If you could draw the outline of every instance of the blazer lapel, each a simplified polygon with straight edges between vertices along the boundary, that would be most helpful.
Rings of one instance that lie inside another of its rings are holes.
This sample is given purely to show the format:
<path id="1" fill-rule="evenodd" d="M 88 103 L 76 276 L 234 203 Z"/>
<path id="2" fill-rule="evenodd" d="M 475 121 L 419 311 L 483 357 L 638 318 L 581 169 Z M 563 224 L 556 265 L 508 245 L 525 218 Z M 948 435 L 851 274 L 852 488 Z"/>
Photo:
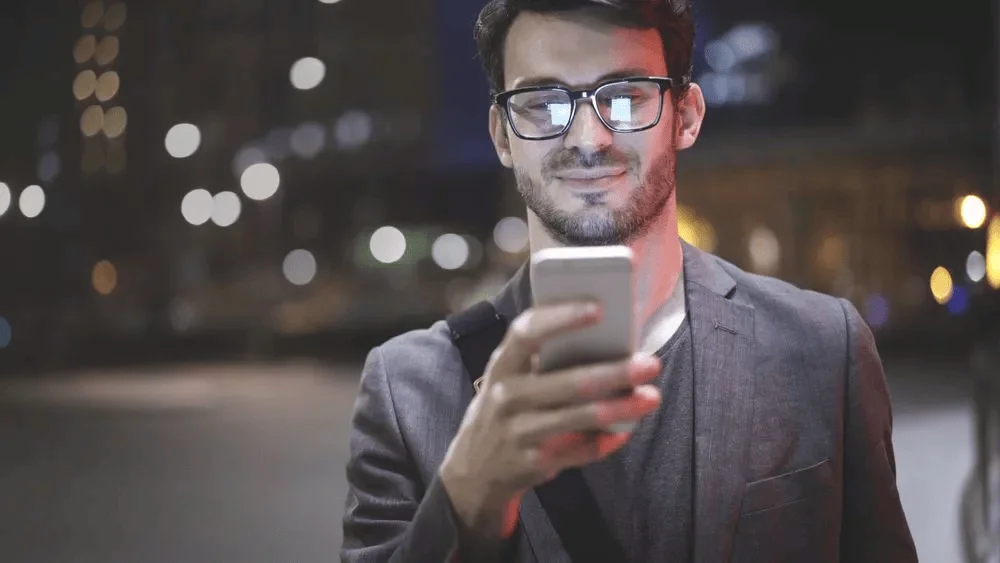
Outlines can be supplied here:
<path id="1" fill-rule="evenodd" d="M 685 281 L 692 335 L 695 395 L 694 448 L 694 563 L 714 563 L 728 561 L 746 482 L 744 473 L 749 451 L 751 419 L 754 394 L 754 308 L 731 300 L 736 284 L 712 258 L 685 243 Z"/>

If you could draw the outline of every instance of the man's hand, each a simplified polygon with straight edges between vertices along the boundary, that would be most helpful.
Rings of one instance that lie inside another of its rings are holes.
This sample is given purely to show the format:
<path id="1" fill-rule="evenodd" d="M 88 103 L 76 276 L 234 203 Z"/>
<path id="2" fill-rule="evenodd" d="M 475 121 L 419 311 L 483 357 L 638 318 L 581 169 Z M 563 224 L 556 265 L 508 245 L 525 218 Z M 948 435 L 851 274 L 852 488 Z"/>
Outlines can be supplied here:
<path id="1" fill-rule="evenodd" d="M 660 361 L 654 357 L 637 357 L 613 363 L 598 364 L 541 374 L 534 369 L 536 353 L 549 338 L 596 323 L 600 313 L 596 304 L 569 303 L 527 310 L 512 322 L 501 345 L 496 349 L 486 369 L 482 388 L 471 404 L 441 466 L 439 476 L 464 526 L 485 538 L 509 537 L 516 524 L 520 498 L 524 491 L 555 477 L 563 469 L 584 465 L 602 459 L 625 445 L 631 433 L 610 433 L 605 430 L 614 423 L 635 421 L 656 410 L 662 401 L 658 388 L 647 384 L 660 373 Z"/>

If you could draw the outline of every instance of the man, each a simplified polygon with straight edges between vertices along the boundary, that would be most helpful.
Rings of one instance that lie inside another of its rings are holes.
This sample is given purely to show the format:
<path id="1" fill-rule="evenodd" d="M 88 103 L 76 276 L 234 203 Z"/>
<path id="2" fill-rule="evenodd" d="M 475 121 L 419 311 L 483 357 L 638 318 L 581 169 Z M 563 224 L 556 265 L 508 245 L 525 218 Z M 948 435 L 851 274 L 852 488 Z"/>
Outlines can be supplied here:
<path id="1" fill-rule="evenodd" d="M 679 241 L 676 221 L 675 156 L 696 143 L 706 108 L 700 88 L 689 81 L 694 28 L 689 8 L 673 8 L 668 0 L 491 0 L 475 25 L 480 54 L 495 93 L 488 126 L 500 161 L 513 171 L 527 207 L 531 252 L 554 245 L 629 244 L 636 256 L 636 308 L 640 328 L 640 354 L 627 361 L 535 376 L 532 357 L 546 338 L 593 322 L 599 313 L 585 303 L 532 308 L 528 269 L 523 268 L 493 302 L 498 313 L 512 322 L 491 357 L 477 393 L 446 323 L 400 336 L 371 351 L 365 366 L 353 421 L 342 559 L 349 562 L 422 561 L 569 561 L 566 549 L 535 492 L 565 469 L 579 468 L 626 560 L 637 562 L 913 562 L 917 558 L 895 485 L 889 396 L 871 332 L 849 303 L 745 272 Z M 638 420 L 630 434 L 600 432 L 611 422 Z"/>

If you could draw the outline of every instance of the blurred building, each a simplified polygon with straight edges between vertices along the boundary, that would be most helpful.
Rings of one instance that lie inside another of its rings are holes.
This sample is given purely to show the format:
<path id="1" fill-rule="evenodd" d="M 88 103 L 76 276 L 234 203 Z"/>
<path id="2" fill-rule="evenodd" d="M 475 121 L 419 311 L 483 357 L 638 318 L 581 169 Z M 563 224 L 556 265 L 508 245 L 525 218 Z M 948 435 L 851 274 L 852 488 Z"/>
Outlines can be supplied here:
<path id="1" fill-rule="evenodd" d="M 186 342 L 227 334 L 227 345 L 266 355 L 284 337 L 418 326 L 496 291 L 527 255 L 523 209 L 508 173 L 496 163 L 486 130 L 487 92 L 470 31 L 480 5 L 456 0 L 427 0 L 388 5 L 350 0 L 132 2 L 128 0 L 85 0 L 70 9 L 51 0 L 6 2 L 0 37 L 6 51 L 0 105 L 6 113 L 0 148 L 0 309 L 0 353 L 25 365 L 70 365 L 88 354 L 145 354 L 133 343 Z M 751 270 L 851 299 L 884 336 L 896 331 L 949 331 L 969 325 L 980 303 L 995 296 L 985 280 L 986 225 L 966 226 L 981 210 L 965 196 L 981 197 L 988 215 L 994 183 L 989 19 L 986 7 L 960 6 L 944 11 L 887 0 L 858 14 L 842 2 L 793 3 L 714 0 L 699 4 L 696 73 L 710 106 L 702 140 L 679 163 L 682 234 L 693 243 Z"/>

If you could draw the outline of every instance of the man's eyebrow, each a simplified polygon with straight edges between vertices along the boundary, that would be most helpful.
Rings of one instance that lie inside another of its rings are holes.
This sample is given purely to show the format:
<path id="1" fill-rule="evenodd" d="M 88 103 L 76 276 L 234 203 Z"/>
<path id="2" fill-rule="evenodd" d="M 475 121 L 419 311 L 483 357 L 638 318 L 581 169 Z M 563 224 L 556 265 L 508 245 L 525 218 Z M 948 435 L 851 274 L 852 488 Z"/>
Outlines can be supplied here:
<path id="1" fill-rule="evenodd" d="M 548 76 L 532 77 L 528 77 L 515 80 L 512 88 L 521 88 L 543 86 L 554 86 L 567 87 L 571 89 L 592 87 L 596 85 L 607 81 L 635 77 L 642 77 L 649 76 L 648 72 L 642 69 L 634 68 L 629 69 L 625 69 L 609 73 L 602 76 L 592 84 L 586 85 L 568 85 L 560 79 Z"/>

